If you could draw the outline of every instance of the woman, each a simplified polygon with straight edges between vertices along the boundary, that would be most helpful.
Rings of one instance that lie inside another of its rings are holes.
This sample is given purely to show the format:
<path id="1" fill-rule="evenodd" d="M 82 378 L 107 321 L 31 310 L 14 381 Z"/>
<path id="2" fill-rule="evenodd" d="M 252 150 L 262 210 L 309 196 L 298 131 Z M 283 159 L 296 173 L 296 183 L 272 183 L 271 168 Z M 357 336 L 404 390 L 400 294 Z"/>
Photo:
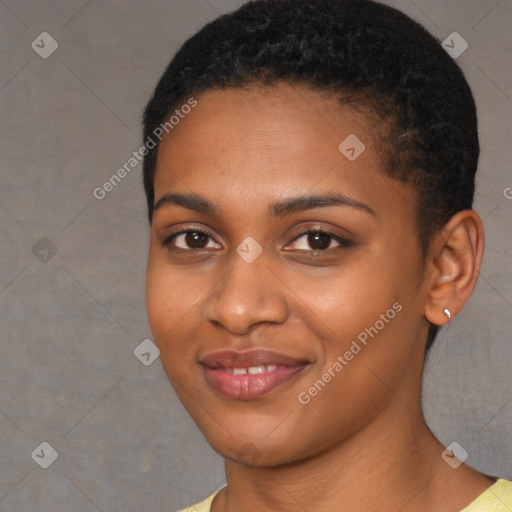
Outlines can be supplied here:
<path id="1" fill-rule="evenodd" d="M 464 449 L 457 444 L 446 449 L 428 429 L 421 410 L 421 383 L 425 357 L 440 327 L 458 315 L 474 290 L 483 257 L 484 237 L 481 217 L 471 209 L 479 150 L 475 104 L 463 73 L 436 40 L 420 26 L 399 11 L 368 0 L 258 0 L 212 22 L 185 43 L 165 71 L 144 113 L 146 146 L 144 178 L 151 232 L 146 291 L 148 318 L 166 373 L 181 401 L 212 447 L 225 458 L 227 485 L 189 511 L 242 511 L 456 511 L 511 510 L 512 483 L 464 465 Z"/>

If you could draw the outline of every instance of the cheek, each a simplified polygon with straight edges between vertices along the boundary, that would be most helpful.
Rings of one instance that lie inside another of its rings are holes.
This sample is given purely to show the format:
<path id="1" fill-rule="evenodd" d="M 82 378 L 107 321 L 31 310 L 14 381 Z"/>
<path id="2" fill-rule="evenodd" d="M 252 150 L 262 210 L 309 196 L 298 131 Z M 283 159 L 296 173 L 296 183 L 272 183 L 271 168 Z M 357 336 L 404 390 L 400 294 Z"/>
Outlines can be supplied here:
<path id="1" fill-rule="evenodd" d="M 191 291 L 186 289 L 186 283 L 184 282 L 183 273 L 167 264 L 160 255 L 150 252 L 146 274 L 146 305 L 148 317 L 151 328 L 166 327 L 167 330 L 181 317 L 185 314 L 186 310 L 190 309 L 189 300 L 191 296 Z"/>
<path id="2" fill-rule="evenodd" d="M 347 259 L 344 265 L 308 275 L 290 272 L 281 272 L 280 274 L 287 285 L 293 292 L 290 296 L 296 309 L 300 313 L 300 317 L 311 323 L 319 337 L 334 340 L 348 340 L 357 335 L 361 330 L 374 324 L 392 305 L 400 295 L 399 286 L 390 266 L 386 266 L 378 256 L 373 257 Z M 378 260 L 379 264 L 373 263 Z"/>
<path id="3" fill-rule="evenodd" d="M 150 261 L 146 273 L 146 307 L 148 320 L 154 339 L 155 343 L 161 351 L 163 360 L 167 352 L 177 349 L 176 344 L 181 338 L 175 334 L 180 328 L 179 320 L 183 318 L 186 314 L 186 304 L 179 298 L 184 296 L 184 291 L 180 285 L 173 277 L 167 266 Z"/>
<path id="4" fill-rule="evenodd" d="M 207 294 L 211 287 L 204 278 L 190 276 L 183 270 L 178 267 L 171 268 L 169 264 L 150 258 L 146 274 L 146 307 L 148 319 L 155 343 L 161 351 L 161 358 L 166 370 L 171 366 L 183 366 L 184 359 L 193 358 L 193 354 L 196 349 L 197 332 L 201 325 L 199 318 L 201 299 Z"/>
<path id="5" fill-rule="evenodd" d="M 378 254 L 368 254 L 367 258 L 353 261 L 330 275 L 308 281 L 295 279 L 302 284 L 300 288 L 296 287 L 293 293 L 298 297 L 297 306 L 303 309 L 300 316 L 309 324 L 309 330 L 314 332 L 322 342 L 323 357 L 318 358 L 323 364 L 313 378 L 317 379 L 341 357 L 343 366 L 348 365 L 342 372 L 334 372 L 337 376 L 343 373 L 346 377 L 334 379 L 338 384 L 345 378 L 354 379 L 362 391 L 368 382 L 359 382 L 361 373 L 373 368 L 381 374 L 398 373 L 410 356 L 409 341 L 414 337 L 408 304 L 411 299 L 409 292 L 409 286 L 405 286 L 403 275 L 411 272 L 402 264 L 400 268 L 392 259 L 386 260 L 382 252 Z M 293 276 L 289 276 L 289 280 L 293 283 Z M 407 281 L 412 280 L 409 275 Z"/>
<path id="6" fill-rule="evenodd" d="M 148 319 L 154 341 L 160 351 L 160 360 L 167 377 L 181 400 L 186 400 L 186 396 L 181 396 L 182 389 L 190 389 L 191 385 L 190 378 L 190 372 L 185 370 L 191 366 L 183 362 L 193 359 L 192 346 L 186 332 L 186 310 L 179 298 L 183 291 L 176 287 L 165 271 L 165 266 L 149 266 L 146 276 L 146 306 Z"/>
<path id="7" fill-rule="evenodd" d="M 148 265 L 146 276 L 146 291 L 145 289 L 147 315 L 151 329 L 157 343 L 162 330 L 165 326 L 165 324 L 170 322 L 170 315 L 172 315 L 172 309 L 170 309 L 170 299 L 167 287 L 163 279 L 159 278 L 159 274 L 154 265 Z"/>

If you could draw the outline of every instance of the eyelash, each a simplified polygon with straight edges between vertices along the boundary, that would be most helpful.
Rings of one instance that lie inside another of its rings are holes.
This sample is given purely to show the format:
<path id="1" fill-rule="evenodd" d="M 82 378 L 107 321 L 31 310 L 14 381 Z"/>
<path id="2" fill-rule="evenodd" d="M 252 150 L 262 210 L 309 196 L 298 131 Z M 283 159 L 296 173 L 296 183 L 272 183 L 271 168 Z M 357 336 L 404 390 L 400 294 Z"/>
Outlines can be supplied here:
<path id="1" fill-rule="evenodd" d="M 329 231 L 321 229 L 313 229 L 309 228 L 296 234 L 292 241 L 293 242 L 307 234 L 320 234 L 325 235 L 341 244 L 337 247 L 329 249 L 313 249 L 308 251 L 301 249 L 297 251 L 301 252 L 322 253 L 327 253 L 337 249 L 353 247 L 354 243 Z M 206 232 L 200 229 L 186 229 L 169 236 L 162 241 L 162 245 L 170 250 L 193 251 L 209 250 L 207 249 L 195 249 L 191 248 L 187 249 L 179 248 L 175 248 L 171 246 L 171 242 L 180 235 L 191 233 L 198 233 L 204 235 L 213 240 L 213 238 Z"/>

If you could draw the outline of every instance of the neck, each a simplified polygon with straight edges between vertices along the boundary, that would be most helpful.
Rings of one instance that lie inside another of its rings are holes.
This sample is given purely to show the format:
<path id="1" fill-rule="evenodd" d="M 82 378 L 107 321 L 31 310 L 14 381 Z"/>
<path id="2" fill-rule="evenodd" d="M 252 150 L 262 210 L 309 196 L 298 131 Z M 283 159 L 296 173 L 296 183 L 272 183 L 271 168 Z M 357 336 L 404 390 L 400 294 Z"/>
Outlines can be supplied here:
<path id="1" fill-rule="evenodd" d="M 280 510 L 291 512 L 350 511 L 381 512 L 385 511 L 424 512 L 431 510 L 455 512 L 465 507 L 492 484 L 492 480 L 463 464 L 455 471 L 440 457 L 444 447 L 429 430 L 420 411 L 413 411 L 397 398 L 378 418 L 339 445 L 307 459 L 274 467 L 254 468 L 227 460 L 225 464 L 228 486 L 214 500 L 213 512 L 229 512 L 237 510 L 257 510 L 262 512 Z"/>

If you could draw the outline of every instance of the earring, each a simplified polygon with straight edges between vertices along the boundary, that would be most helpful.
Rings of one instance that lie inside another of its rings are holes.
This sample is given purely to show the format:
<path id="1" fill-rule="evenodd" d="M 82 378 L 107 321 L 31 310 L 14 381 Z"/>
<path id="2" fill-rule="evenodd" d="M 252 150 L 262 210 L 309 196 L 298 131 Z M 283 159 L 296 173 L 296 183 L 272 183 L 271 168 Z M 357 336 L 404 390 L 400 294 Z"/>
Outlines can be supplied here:
<path id="1" fill-rule="evenodd" d="M 449 309 L 445 308 L 444 310 L 443 308 L 443 311 L 446 315 L 448 318 L 450 322 L 451 319 L 451 313 Z"/>

